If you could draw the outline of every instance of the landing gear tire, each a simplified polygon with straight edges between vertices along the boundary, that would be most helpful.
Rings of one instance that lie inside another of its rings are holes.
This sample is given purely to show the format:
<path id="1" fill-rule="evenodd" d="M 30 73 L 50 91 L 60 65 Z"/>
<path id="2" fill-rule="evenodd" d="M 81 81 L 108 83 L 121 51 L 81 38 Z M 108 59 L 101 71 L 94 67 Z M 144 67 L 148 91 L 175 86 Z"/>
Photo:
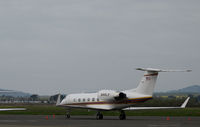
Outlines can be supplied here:
<path id="1" fill-rule="evenodd" d="M 120 114 L 119 119 L 121 120 L 125 120 L 126 119 L 126 115 L 124 114 Z"/>
<path id="2" fill-rule="evenodd" d="M 70 109 L 67 109 L 65 117 L 65 119 L 70 119 Z"/>
<path id="3" fill-rule="evenodd" d="M 102 120 L 103 118 L 103 114 L 99 113 L 97 113 L 96 118 L 98 120 Z"/>
<path id="4" fill-rule="evenodd" d="M 70 118 L 70 114 L 66 114 L 65 118 L 68 119 Z"/>
<path id="5" fill-rule="evenodd" d="M 126 115 L 124 111 L 121 111 L 121 113 L 119 117 L 120 120 L 125 120 L 126 119 Z"/>

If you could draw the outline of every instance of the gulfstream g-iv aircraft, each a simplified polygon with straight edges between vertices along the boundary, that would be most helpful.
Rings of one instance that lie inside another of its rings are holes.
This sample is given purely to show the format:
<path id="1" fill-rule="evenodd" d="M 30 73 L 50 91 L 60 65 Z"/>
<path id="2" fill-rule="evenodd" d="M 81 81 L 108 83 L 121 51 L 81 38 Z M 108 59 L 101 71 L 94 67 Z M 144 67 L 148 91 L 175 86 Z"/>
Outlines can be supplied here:
<path id="1" fill-rule="evenodd" d="M 100 111 L 105 111 L 116 110 L 120 111 L 120 114 L 119 119 L 124 120 L 122 119 L 126 119 L 125 111 L 127 110 L 131 110 L 158 109 L 166 109 L 181 108 L 185 108 L 185 107 L 189 100 L 189 98 L 187 98 L 183 104 L 179 107 L 133 107 L 136 103 L 143 102 L 148 101 L 146 100 L 152 99 L 152 97 L 155 85 L 157 78 L 159 72 L 189 72 L 192 70 L 184 70 L 186 71 L 180 70 L 164 70 L 149 68 L 138 68 L 135 70 L 145 71 L 145 73 L 137 88 L 128 90 L 121 91 L 109 90 L 101 90 L 96 93 L 86 93 L 70 94 L 65 97 L 61 102 L 59 94 L 56 106 L 64 106 L 68 108 L 68 109 L 72 108 L 81 108 L 97 110 L 96 118 L 99 119 L 103 119 L 103 115 Z M 66 116 L 66 118 L 70 118 L 69 110 L 68 110 Z"/>

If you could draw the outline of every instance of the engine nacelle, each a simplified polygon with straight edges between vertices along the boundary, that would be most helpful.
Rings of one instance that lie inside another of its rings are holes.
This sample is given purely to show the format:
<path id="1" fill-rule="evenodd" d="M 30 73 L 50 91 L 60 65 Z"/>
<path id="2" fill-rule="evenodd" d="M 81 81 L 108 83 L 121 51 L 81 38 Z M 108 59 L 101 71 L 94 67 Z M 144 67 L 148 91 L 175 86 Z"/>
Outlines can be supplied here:
<path id="1" fill-rule="evenodd" d="M 126 94 L 122 92 L 118 92 L 113 90 L 102 90 L 98 92 L 98 98 L 101 100 L 120 100 L 126 98 Z"/>

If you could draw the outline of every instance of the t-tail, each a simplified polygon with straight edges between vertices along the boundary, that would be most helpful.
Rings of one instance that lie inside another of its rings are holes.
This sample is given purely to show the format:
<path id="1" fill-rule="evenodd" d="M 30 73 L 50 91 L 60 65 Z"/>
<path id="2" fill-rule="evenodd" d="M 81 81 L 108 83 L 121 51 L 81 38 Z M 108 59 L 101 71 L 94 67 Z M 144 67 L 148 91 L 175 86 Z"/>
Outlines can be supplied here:
<path id="1" fill-rule="evenodd" d="M 146 71 L 145 72 L 145 73 L 137 88 L 133 90 L 135 91 L 134 92 L 140 93 L 141 94 L 148 95 L 152 96 L 156 82 L 158 75 L 159 72 L 189 72 L 192 70 L 163 70 L 159 69 L 147 68 L 136 68 L 136 70 Z"/>

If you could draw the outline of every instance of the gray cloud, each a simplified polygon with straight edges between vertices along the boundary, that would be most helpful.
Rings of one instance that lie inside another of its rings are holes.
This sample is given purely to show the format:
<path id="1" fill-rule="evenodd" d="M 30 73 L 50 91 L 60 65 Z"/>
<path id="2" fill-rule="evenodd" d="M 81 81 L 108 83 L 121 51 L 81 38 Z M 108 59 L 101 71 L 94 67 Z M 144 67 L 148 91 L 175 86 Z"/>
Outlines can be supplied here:
<path id="1" fill-rule="evenodd" d="M 154 0 L 150 1 L 132 0 L 128 0 L 124 1 L 120 0 L 71 0 L 67 1 L 63 0 L 56 1 L 52 0 L 44 0 L 38 1 L 32 0 L 16 1 L 0 1 L 0 14 L 1 18 L 0 29 L 0 56 L 1 60 L 0 65 L 0 88 L 11 89 L 43 94 L 53 94 L 58 92 L 67 93 L 86 91 L 92 91 L 102 89 L 126 89 L 133 88 L 137 86 L 143 73 L 133 70 L 133 68 L 140 67 L 148 67 L 178 69 L 193 69 L 192 73 L 161 73 L 155 90 L 164 91 L 171 89 L 181 88 L 185 86 L 196 84 L 200 84 L 198 79 L 199 71 L 200 53 L 199 49 L 200 45 L 200 36 L 199 38 L 200 28 L 199 1 L 170 0 L 166 1 Z"/>

